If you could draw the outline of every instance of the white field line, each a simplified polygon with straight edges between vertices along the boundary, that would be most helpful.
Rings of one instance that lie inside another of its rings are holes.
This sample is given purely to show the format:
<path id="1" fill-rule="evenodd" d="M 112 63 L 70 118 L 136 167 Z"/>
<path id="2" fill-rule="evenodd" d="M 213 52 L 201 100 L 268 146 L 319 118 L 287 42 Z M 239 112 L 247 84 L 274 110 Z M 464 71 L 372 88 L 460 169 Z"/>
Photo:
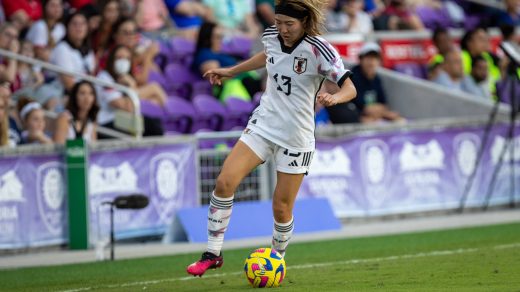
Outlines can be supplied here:
<path id="1" fill-rule="evenodd" d="M 418 253 L 374 258 L 360 259 L 354 259 L 342 261 L 326 262 L 320 263 L 289 266 L 288 270 L 308 269 L 310 268 L 325 267 L 337 265 L 347 265 L 368 263 L 375 262 L 391 261 L 426 257 L 445 256 L 450 255 L 471 253 L 483 250 L 488 248 L 470 248 L 466 249 L 460 249 L 436 251 Z M 127 283 L 92 287 L 85 287 L 67 290 L 62 290 L 57 292 L 76 292 L 93 290 L 97 289 L 116 288 L 151 285 L 168 282 L 185 281 L 193 280 L 199 278 L 191 276 L 185 276 L 187 277 L 160 279 L 156 280 L 132 282 Z M 212 274 L 203 276 L 205 278 L 218 278 L 242 274 L 243 270 L 239 272 L 233 272 Z M 498 250 L 516 248 L 520 248 L 520 242 L 511 244 L 493 246 L 492 249 Z"/>

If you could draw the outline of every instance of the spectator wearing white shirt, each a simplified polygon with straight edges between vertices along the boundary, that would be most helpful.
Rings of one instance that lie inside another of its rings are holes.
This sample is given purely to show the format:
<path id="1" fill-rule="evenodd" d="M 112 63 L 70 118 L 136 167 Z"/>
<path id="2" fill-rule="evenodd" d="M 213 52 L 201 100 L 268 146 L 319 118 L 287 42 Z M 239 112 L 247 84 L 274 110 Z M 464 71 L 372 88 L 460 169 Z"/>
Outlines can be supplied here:
<path id="1" fill-rule="evenodd" d="M 343 0 L 341 6 L 341 10 L 345 13 L 346 17 L 346 27 L 345 32 L 350 33 L 369 34 L 373 32 L 373 25 L 371 17 L 367 13 L 363 11 L 363 0 Z"/>
<path id="2" fill-rule="evenodd" d="M 65 38 L 57 44 L 57 46 L 51 51 L 50 62 L 68 71 L 84 74 L 91 75 L 95 72 L 96 64 L 94 54 L 90 47 L 87 36 L 88 32 L 87 20 L 84 14 L 77 12 L 69 16 L 65 24 L 67 30 Z M 64 104 L 64 94 L 70 91 L 79 78 L 70 75 L 60 74 L 50 83 L 45 84 L 38 89 L 35 96 L 37 100 L 49 110 L 54 111 L 62 111 Z"/>
<path id="3" fill-rule="evenodd" d="M 26 39 L 34 45 L 35 51 L 35 56 L 39 59 L 45 61 L 49 61 L 50 53 L 57 43 L 62 40 L 66 33 L 65 26 L 60 21 L 63 15 L 63 6 L 62 0 L 48 0 L 43 1 L 44 7 L 44 14 L 43 18 L 33 23 L 26 35 Z"/>
<path id="4" fill-rule="evenodd" d="M 130 73 L 131 65 L 132 52 L 129 47 L 122 46 L 118 46 L 113 49 L 108 57 L 106 69 L 98 73 L 97 78 L 112 83 L 117 83 L 131 88 L 138 92 L 137 83 Z M 125 95 L 121 92 L 112 88 L 104 87 L 97 87 L 97 97 L 100 110 L 97 119 L 98 124 L 104 127 L 110 128 L 114 130 L 121 131 L 115 127 L 115 114 L 117 110 L 133 113 L 135 109 L 133 104 L 129 97 Z M 148 136 L 157 136 L 163 134 L 162 126 L 159 120 L 147 117 L 143 117 L 144 121 L 144 131 L 143 135 Z M 109 138 L 100 134 L 99 139 Z"/>
<path id="5" fill-rule="evenodd" d="M 66 23 L 67 31 L 66 37 L 55 47 L 51 54 L 51 63 L 55 64 L 67 70 L 78 73 L 89 74 L 93 74 L 95 71 L 95 59 L 94 54 L 89 44 L 88 35 L 88 26 L 86 17 L 80 13 L 75 13 L 71 15 Z M 65 89 L 69 90 L 73 87 L 77 80 L 77 78 L 66 75 L 61 75 L 60 79 Z"/>

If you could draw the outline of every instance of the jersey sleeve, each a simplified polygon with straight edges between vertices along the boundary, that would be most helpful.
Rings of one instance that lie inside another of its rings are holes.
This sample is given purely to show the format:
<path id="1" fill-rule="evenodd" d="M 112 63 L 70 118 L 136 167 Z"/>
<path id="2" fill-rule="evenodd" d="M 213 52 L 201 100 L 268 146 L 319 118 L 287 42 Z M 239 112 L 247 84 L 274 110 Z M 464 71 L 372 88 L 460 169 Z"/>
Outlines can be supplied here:
<path id="1" fill-rule="evenodd" d="M 262 35 L 262 42 L 264 46 L 264 49 L 267 45 L 267 43 L 268 39 L 272 38 L 278 35 L 278 31 L 276 27 L 276 26 L 272 25 L 274 26 L 267 27 L 264 31 Z"/>
<path id="2" fill-rule="evenodd" d="M 335 48 L 334 48 L 326 41 L 324 39 L 315 37 L 312 41 L 314 46 L 314 52 L 317 56 L 318 64 L 318 73 L 327 79 L 337 84 L 341 87 L 345 80 L 351 76 L 352 72 L 349 70 L 345 69 L 343 62 L 339 54 Z"/>

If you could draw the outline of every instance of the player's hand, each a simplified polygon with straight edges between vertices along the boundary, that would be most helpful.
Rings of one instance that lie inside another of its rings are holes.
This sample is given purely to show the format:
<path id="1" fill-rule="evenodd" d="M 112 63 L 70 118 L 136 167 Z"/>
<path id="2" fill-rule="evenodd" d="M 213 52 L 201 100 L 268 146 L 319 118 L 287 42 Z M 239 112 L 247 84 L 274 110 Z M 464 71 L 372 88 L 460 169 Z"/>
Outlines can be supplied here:
<path id="1" fill-rule="evenodd" d="M 208 77 L 211 84 L 214 85 L 222 85 L 222 81 L 226 78 L 229 78 L 233 76 L 233 75 L 230 68 L 219 68 L 217 69 L 212 69 L 205 72 L 203 76 L 204 78 Z"/>
<path id="2" fill-rule="evenodd" d="M 319 93 L 317 97 L 319 103 L 320 103 L 326 107 L 332 106 L 337 104 L 337 101 L 334 95 L 324 92 L 320 93 Z"/>

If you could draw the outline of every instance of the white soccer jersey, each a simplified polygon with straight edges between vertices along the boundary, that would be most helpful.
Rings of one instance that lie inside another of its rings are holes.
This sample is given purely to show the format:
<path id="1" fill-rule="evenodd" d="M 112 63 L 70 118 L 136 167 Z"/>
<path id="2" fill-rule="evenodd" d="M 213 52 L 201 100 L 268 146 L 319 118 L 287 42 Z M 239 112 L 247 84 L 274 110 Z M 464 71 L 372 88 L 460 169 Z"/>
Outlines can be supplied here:
<path id="1" fill-rule="evenodd" d="M 266 90 L 262 97 L 259 107 L 253 112 L 247 127 L 267 139 L 287 149 L 305 152 L 315 149 L 315 114 L 314 110 L 316 95 L 319 90 L 324 79 L 326 78 L 340 85 L 351 75 L 350 71 L 345 69 L 338 53 L 329 43 L 320 37 L 313 37 L 306 35 L 290 48 L 286 47 L 275 26 L 266 29 L 262 38 L 267 58 L 267 70 L 268 76 Z"/>

